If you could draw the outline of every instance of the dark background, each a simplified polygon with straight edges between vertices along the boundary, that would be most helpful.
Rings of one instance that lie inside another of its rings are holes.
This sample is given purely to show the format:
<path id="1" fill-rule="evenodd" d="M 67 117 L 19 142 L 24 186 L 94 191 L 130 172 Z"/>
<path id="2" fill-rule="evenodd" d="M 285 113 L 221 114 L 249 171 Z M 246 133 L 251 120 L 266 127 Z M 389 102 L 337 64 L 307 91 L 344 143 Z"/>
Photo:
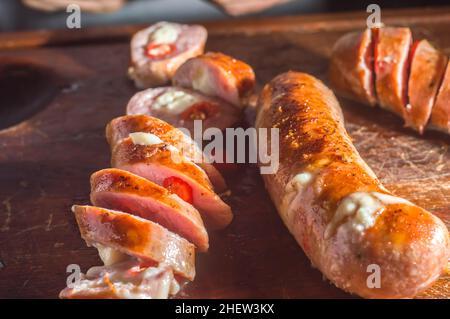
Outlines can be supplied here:
<path id="1" fill-rule="evenodd" d="M 208 1 L 202 0 L 130 0 L 126 6 L 117 12 L 105 14 L 93 14 L 87 13 L 82 16 L 82 27 L 97 25 L 148 23 L 161 20 L 186 21 L 194 21 L 228 19 L 233 19 Z M 293 0 L 289 3 L 255 14 L 251 16 L 269 16 L 303 14 L 325 12 L 332 12 L 354 10 L 364 10 L 371 3 L 378 3 L 382 8 L 398 8 L 427 6 L 450 5 L 450 1 L 435 0 L 423 1 L 412 0 L 406 1 L 368 1 L 346 0 Z M 63 12 L 55 13 L 49 13 L 38 11 L 24 7 L 20 0 L 0 0 L 0 31 L 26 30 L 44 28 L 65 28 L 67 13 Z"/>

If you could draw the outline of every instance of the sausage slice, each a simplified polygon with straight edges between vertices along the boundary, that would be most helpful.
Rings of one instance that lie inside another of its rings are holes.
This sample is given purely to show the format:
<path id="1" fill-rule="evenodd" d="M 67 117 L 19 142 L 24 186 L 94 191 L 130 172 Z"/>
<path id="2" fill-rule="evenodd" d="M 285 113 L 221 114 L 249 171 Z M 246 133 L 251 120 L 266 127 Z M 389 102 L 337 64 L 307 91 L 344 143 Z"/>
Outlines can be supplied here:
<path id="1" fill-rule="evenodd" d="M 202 129 L 205 130 L 211 127 L 223 130 L 228 127 L 233 127 L 241 118 L 241 112 L 238 108 L 223 100 L 214 97 L 206 96 L 197 92 L 185 88 L 177 87 L 161 87 L 159 88 L 149 89 L 136 93 L 129 101 L 126 111 L 128 115 L 134 115 L 143 114 L 157 117 L 178 128 L 182 127 L 188 129 L 193 137 L 195 133 L 194 128 L 194 120 L 201 121 Z M 201 130 L 200 134 L 204 133 Z"/>
<path id="2" fill-rule="evenodd" d="M 104 246 L 110 247 L 126 254 L 148 262 L 158 264 L 163 263 L 169 266 L 177 274 L 189 280 L 193 280 L 195 276 L 195 248 L 193 244 L 153 222 L 122 212 L 91 206 L 82 206 L 74 205 L 72 209 L 75 215 L 82 237 L 89 245 L 98 243 Z"/>
<path id="3" fill-rule="evenodd" d="M 408 89 L 409 103 L 406 107 L 405 118 L 406 125 L 413 128 L 422 133 L 430 117 L 438 89 L 445 71 L 448 59 L 443 53 L 437 50 L 426 40 L 422 40 L 413 46 L 412 53 L 412 59 L 410 75 L 408 85 Z"/>
<path id="4" fill-rule="evenodd" d="M 146 266 L 143 262 L 133 259 L 110 266 L 98 266 L 90 268 L 85 275 L 81 274 L 81 279 L 75 283 L 73 287 L 68 287 L 61 291 L 59 297 L 63 299 L 166 299 L 171 295 L 175 293 L 178 285 L 174 277 L 172 270 L 167 266 L 151 267 Z"/>
<path id="5" fill-rule="evenodd" d="M 207 226 L 214 228 L 223 228 L 231 222 L 232 218 L 231 208 L 214 192 L 211 184 L 207 176 L 203 170 L 184 156 L 177 150 L 164 143 L 160 144 L 148 145 L 135 144 L 130 137 L 123 140 L 113 149 L 112 156 L 112 166 L 118 168 L 128 171 L 145 178 L 157 184 L 165 187 L 190 203 L 199 210 Z"/>
<path id="6" fill-rule="evenodd" d="M 173 85 L 190 88 L 210 96 L 216 96 L 236 106 L 241 107 L 246 104 L 246 100 L 253 92 L 255 84 L 255 75 L 252 68 L 247 64 L 241 61 L 221 53 L 213 52 L 209 52 L 194 58 L 190 59 L 178 69 L 173 78 Z"/>
<path id="7" fill-rule="evenodd" d="M 384 28 L 374 29 L 376 42 L 375 45 L 375 78 L 376 92 L 380 106 L 403 117 L 407 101 L 407 79 L 409 64 L 409 54 L 412 41 L 412 35 L 409 28 L 404 28 L 382 27 Z"/>
<path id="8" fill-rule="evenodd" d="M 445 74 L 437 96 L 435 104 L 432 110 L 430 127 L 441 131 L 445 133 L 450 133 L 450 62 L 447 66 Z"/>
<path id="9" fill-rule="evenodd" d="M 162 120 L 155 117 L 144 115 L 126 115 L 114 119 L 106 126 L 106 136 L 109 144 L 112 150 L 120 141 L 129 137 L 133 133 L 146 133 L 154 135 L 162 141 L 173 146 L 179 150 L 188 158 L 198 165 L 205 171 L 212 183 L 216 192 L 221 193 L 225 192 L 228 188 L 224 179 L 220 172 L 211 164 L 207 162 L 201 150 L 194 140 L 180 130 Z"/>
<path id="10" fill-rule="evenodd" d="M 205 28 L 199 25 L 187 25 L 165 22 L 159 22 L 148 27 L 136 33 L 131 40 L 131 65 L 128 71 L 129 77 L 134 80 L 135 84 L 138 88 L 145 88 L 163 85 L 169 83 L 178 67 L 184 63 L 188 59 L 203 53 L 204 47 L 207 37 L 207 32 Z"/>
<path id="11" fill-rule="evenodd" d="M 157 223 L 171 231 L 190 241 L 197 247 L 199 251 L 207 251 L 209 245 L 208 240 L 208 236 L 202 220 L 197 210 L 189 204 L 179 198 L 176 194 L 172 194 L 166 189 L 146 179 L 125 171 L 117 169 L 104 169 L 91 174 L 91 193 L 90 197 L 93 205 L 121 211 L 147 219 Z"/>
<path id="12" fill-rule="evenodd" d="M 372 34 L 371 29 L 367 29 L 363 32 L 353 32 L 345 35 L 336 42 L 332 50 L 332 55 L 330 59 L 329 79 L 333 87 L 337 90 L 344 96 L 375 107 L 376 101 L 374 84 L 373 55 L 374 50 L 373 47 Z"/>

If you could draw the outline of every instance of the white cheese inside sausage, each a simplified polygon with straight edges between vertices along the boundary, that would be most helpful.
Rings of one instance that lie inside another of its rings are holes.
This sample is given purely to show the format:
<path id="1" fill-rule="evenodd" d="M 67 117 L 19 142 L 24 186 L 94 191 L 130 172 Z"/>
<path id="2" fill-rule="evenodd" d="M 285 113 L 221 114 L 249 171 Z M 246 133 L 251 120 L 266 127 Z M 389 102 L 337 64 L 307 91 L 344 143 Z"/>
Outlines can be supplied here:
<path id="1" fill-rule="evenodd" d="M 177 115 L 181 113 L 185 110 L 192 105 L 197 102 L 197 99 L 193 96 L 185 92 L 173 90 L 169 90 L 159 96 L 153 103 L 152 108 L 156 110 L 166 111 L 170 114 Z"/>
<path id="2" fill-rule="evenodd" d="M 119 262 L 125 260 L 128 256 L 115 249 L 101 245 L 97 243 L 92 245 L 96 248 L 97 248 L 99 255 L 105 266 L 109 266 Z"/>
<path id="3" fill-rule="evenodd" d="M 217 90 L 213 87 L 213 83 L 209 76 L 208 72 L 200 68 L 195 71 L 195 75 L 192 79 L 192 88 L 197 91 L 201 92 L 207 95 L 215 95 L 215 94 Z"/>
<path id="4" fill-rule="evenodd" d="M 167 299 L 169 295 L 175 294 L 179 289 L 179 285 L 176 281 L 173 276 L 172 270 L 163 265 L 156 267 L 141 267 L 138 261 L 129 260 L 109 267 L 101 266 L 91 267 L 70 290 L 69 296 L 101 296 L 106 295 L 111 298 L 130 299 Z"/>
<path id="5" fill-rule="evenodd" d="M 161 44 L 174 43 L 177 39 L 180 33 L 180 29 L 172 24 L 170 23 L 161 23 L 160 26 L 149 35 L 149 43 L 157 44 Z"/>
<path id="6" fill-rule="evenodd" d="M 314 179 L 314 174 L 309 172 L 301 172 L 294 176 L 287 184 L 285 190 L 285 195 L 282 200 L 281 205 L 280 211 L 283 212 L 282 217 L 286 224 L 288 224 L 287 222 L 291 216 L 291 212 L 293 211 L 292 207 L 296 207 L 296 199 L 303 191 Z"/>
<path id="7" fill-rule="evenodd" d="M 401 198 L 386 194 L 375 192 L 355 192 L 342 199 L 332 219 L 325 230 L 325 238 L 331 237 L 335 232 L 339 226 L 344 226 L 357 232 L 361 232 L 375 225 L 376 220 L 379 215 L 384 209 L 388 205 L 403 203 L 411 203 Z"/>
<path id="8" fill-rule="evenodd" d="M 135 133 L 130 133 L 129 136 L 135 145 L 145 145 L 149 146 L 163 143 L 163 142 L 159 137 L 155 135 L 150 133 L 140 132 L 133 132 Z"/>

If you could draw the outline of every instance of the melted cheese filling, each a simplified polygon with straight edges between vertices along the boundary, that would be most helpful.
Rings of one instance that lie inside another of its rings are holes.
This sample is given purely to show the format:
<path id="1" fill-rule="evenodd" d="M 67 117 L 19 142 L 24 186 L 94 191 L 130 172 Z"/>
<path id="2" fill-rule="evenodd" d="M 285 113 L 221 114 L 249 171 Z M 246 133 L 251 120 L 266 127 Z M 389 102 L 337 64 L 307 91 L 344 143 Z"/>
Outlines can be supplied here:
<path id="1" fill-rule="evenodd" d="M 148 41 L 149 43 L 158 44 L 163 44 L 174 43 L 177 39 L 180 33 L 180 32 L 179 28 L 170 23 L 165 22 L 167 23 L 161 23 L 149 36 Z"/>
<path id="2" fill-rule="evenodd" d="M 124 254 L 119 251 L 109 247 L 107 247 L 97 243 L 97 244 L 92 245 L 98 250 L 99 255 L 105 266 L 109 266 L 124 260 L 128 257 L 126 254 Z"/>
<path id="3" fill-rule="evenodd" d="M 173 277 L 172 271 L 163 265 L 156 267 L 141 267 L 138 261 L 130 260 L 107 267 L 103 266 L 91 267 L 78 283 L 73 287 L 72 295 L 76 295 L 88 291 L 94 295 L 109 292 L 109 295 L 124 299 L 166 299 L 170 295 L 176 294 L 179 290 L 179 285 Z"/>
<path id="4" fill-rule="evenodd" d="M 411 203 L 401 198 L 386 194 L 375 192 L 355 192 L 345 197 L 339 205 L 332 219 L 325 230 L 325 237 L 328 238 L 334 234 L 340 226 L 342 226 L 360 233 L 374 226 L 379 215 L 385 208 L 388 205 L 403 203 L 411 204 Z"/>
<path id="5" fill-rule="evenodd" d="M 155 135 L 150 133 L 140 132 L 136 132 L 134 133 L 130 133 L 129 136 L 134 144 L 139 145 L 144 145 L 149 146 L 163 143 L 163 142 L 159 137 Z"/>
<path id="6" fill-rule="evenodd" d="M 169 90 L 159 96 L 154 102 L 152 106 L 156 110 L 163 111 L 174 115 L 178 115 L 197 102 L 197 98 L 183 91 Z"/>
<path id="7" fill-rule="evenodd" d="M 192 79 L 192 88 L 197 91 L 201 92 L 207 95 L 215 95 L 216 91 L 216 89 L 212 86 L 212 82 L 208 74 L 209 73 L 204 70 L 200 68 L 196 70 L 194 75 Z"/>
<path id="8" fill-rule="evenodd" d="M 281 209 L 279 210 L 283 213 L 281 215 L 286 225 L 290 225 L 289 221 L 291 217 L 293 211 L 292 207 L 296 207 L 296 199 L 304 190 L 308 185 L 312 183 L 314 176 L 311 172 L 303 172 L 294 176 L 287 184 L 285 190 L 285 195 L 282 200 L 281 205 Z"/>

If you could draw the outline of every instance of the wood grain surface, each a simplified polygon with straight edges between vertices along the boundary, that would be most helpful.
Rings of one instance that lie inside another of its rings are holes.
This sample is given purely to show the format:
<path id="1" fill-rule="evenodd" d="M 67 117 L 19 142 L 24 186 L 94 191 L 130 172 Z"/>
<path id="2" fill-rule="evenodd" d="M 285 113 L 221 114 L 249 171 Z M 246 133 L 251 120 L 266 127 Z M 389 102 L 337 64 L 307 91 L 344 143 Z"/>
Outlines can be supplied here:
<path id="1" fill-rule="evenodd" d="M 108 28 L 114 32 L 104 33 L 99 29 L 78 31 L 36 32 L 0 35 L 0 115 L 4 114 L 8 121 L 0 120 L 0 125 L 9 126 L 0 131 L 0 298 L 56 298 L 66 282 L 68 264 L 79 264 L 83 271 L 100 262 L 95 249 L 87 247 L 80 237 L 70 206 L 75 203 L 86 204 L 89 200 L 89 177 L 92 172 L 109 166 L 110 153 L 104 137 L 104 127 L 109 120 L 124 113 L 127 101 L 137 91 L 125 76 L 129 58 L 129 35 L 141 26 Z M 266 193 L 255 165 L 241 165 L 238 170 L 225 174 L 233 193 L 228 201 L 234 210 L 235 219 L 227 230 L 211 233 L 211 251 L 197 256 L 197 279 L 183 289 L 178 298 L 348 298 L 352 296 L 332 286 L 315 270 L 283 225 Z M 376 110 L 341 99 L 347 126 L 362 156 L 392 191 L 434 212 L 450 226 L 450 137 L 430 131 L 422 137 L 403 127 L 400 119 L 382 110 Z M 253 65 L 260 86 L 279 73 L 289 70 L 297 70 L 311 73 L 326 81 L 326 71 L 331 48 L 336 39 L 346 32 L 363 28 L 365 24 L 365 12 L 333 15 L 319 15 L 260 20 L 205 23 L 210 33 L 206 49 L 225 52 Z M 430 10 L 382 11 L 385 24 L 409 25 L 417 37 L 425 37 L 450 54 L 450 7 Z M 435 285 L 419 297 L 450 298 L 450 277 L 444 275 Z"/>

